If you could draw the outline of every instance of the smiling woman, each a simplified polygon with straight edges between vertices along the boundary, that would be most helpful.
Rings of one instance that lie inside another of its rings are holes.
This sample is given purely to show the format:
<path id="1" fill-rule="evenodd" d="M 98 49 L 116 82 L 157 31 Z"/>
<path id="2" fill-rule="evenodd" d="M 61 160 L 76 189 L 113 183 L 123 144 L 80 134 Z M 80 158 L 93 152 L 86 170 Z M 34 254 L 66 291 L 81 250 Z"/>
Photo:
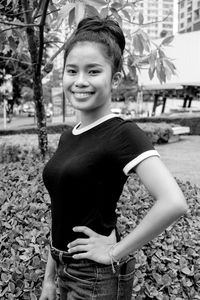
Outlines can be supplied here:
<path id="1" fill-rule="evenodd" d="M 134 271 L 134 257 L 133 253 L 155 237 L 186 211 L 187 206 L 182 193 L 176 182 L 159 158 L 159 154 L 154 148 L 142 130 L 132 121 L 124 120 L 119 116 L 111 113 L 111 94 L 112 88 L 117 86 L 121 78 L 122 57 L 125 44 L 124 34 L 118 24 L 112 20 L 95 17 L 83 19 L 69 40 L 66 48 L 63 78 L 63 87 L 66 96 L 74 107 L 80 111 L 80 122 L 72 129 L 67 130 L 61 135 L 57 151 L 45 166 L 43 173 L 44 182 L 51 198 L 52 224 L 51 245 L 45 275 L 42 293 L 40 300 L 56 300 L 56 293 L 55 276 L 57 272 L 60 295 L 61 300 L 95 299 L 100 300 L 131 300 Z M 116 228 L 116 205 L 128 176 L 132 171 L 136 173 L 155 199 L 155 204 L 141 222 L 132 232 L 121 240 Z"/>

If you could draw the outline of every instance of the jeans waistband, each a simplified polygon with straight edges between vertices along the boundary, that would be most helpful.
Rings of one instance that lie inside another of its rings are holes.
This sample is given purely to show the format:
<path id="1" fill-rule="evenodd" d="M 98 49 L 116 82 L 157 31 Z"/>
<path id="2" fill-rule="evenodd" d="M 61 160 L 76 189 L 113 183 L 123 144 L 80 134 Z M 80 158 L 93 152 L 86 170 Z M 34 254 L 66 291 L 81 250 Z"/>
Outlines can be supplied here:
<path id="1" fill-rule="evenodd" d="M 65 251 L 60 250 L 56 248 L 51 245 L 50 247 L 51 253 L 52 258 L 58 262 L 59 261 L 61 263 L 69 262 L 71 259 L 71 261 L 74 260 L 72 256 L 74 254 L 70 253 L 69 253 Z"/>

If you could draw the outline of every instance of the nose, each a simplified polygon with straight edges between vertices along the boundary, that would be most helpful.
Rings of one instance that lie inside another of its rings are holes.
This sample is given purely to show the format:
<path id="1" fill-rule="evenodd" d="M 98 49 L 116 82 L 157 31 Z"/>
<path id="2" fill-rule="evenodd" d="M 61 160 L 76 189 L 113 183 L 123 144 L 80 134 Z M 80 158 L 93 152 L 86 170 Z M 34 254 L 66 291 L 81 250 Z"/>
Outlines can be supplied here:
<path id="1" fill-rule="evenodd" d="M 81 87 L 85 86 L 84 87 L 89 85 L 89 84 L 86 77 L 84 73 L 83 74 L 82 72 L 78 74 L 76 79 L 75 83 L 74 83 L 76 87 Z"/>

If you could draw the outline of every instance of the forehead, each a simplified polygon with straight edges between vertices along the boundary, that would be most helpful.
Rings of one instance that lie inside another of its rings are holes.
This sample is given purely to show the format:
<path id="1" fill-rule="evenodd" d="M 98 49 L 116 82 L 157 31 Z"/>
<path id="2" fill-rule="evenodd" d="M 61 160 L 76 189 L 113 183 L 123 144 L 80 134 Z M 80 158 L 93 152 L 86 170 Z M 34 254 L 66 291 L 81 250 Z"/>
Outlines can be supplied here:
<path id="1" fill-rule="evenodd" d="M 84 42 L 77 42 L 73 47 L 69 53 L 66 60 L 66 64 L 69 63 L 83 64 L 87 63 L 92 64 L 90 63 L 95 63 L 105 65 L 111 64 L 106 56 L 106 54 L 104 48 L 104 46 L 99 43 L 83 41 Z"/>

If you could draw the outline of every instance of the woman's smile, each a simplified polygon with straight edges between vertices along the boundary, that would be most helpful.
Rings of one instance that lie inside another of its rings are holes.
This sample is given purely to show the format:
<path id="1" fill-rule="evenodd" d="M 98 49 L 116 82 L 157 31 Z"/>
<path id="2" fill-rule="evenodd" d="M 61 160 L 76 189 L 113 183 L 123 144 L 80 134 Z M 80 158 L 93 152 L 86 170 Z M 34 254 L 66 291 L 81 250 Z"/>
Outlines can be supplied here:
<path id="1" fill-rule="evenodd" d="M 95 93 L 96 92 L 83 92 L 79 91 L 81 92 L 72 92 L 73 96 L 77 99 L 86 99 Z"/>

